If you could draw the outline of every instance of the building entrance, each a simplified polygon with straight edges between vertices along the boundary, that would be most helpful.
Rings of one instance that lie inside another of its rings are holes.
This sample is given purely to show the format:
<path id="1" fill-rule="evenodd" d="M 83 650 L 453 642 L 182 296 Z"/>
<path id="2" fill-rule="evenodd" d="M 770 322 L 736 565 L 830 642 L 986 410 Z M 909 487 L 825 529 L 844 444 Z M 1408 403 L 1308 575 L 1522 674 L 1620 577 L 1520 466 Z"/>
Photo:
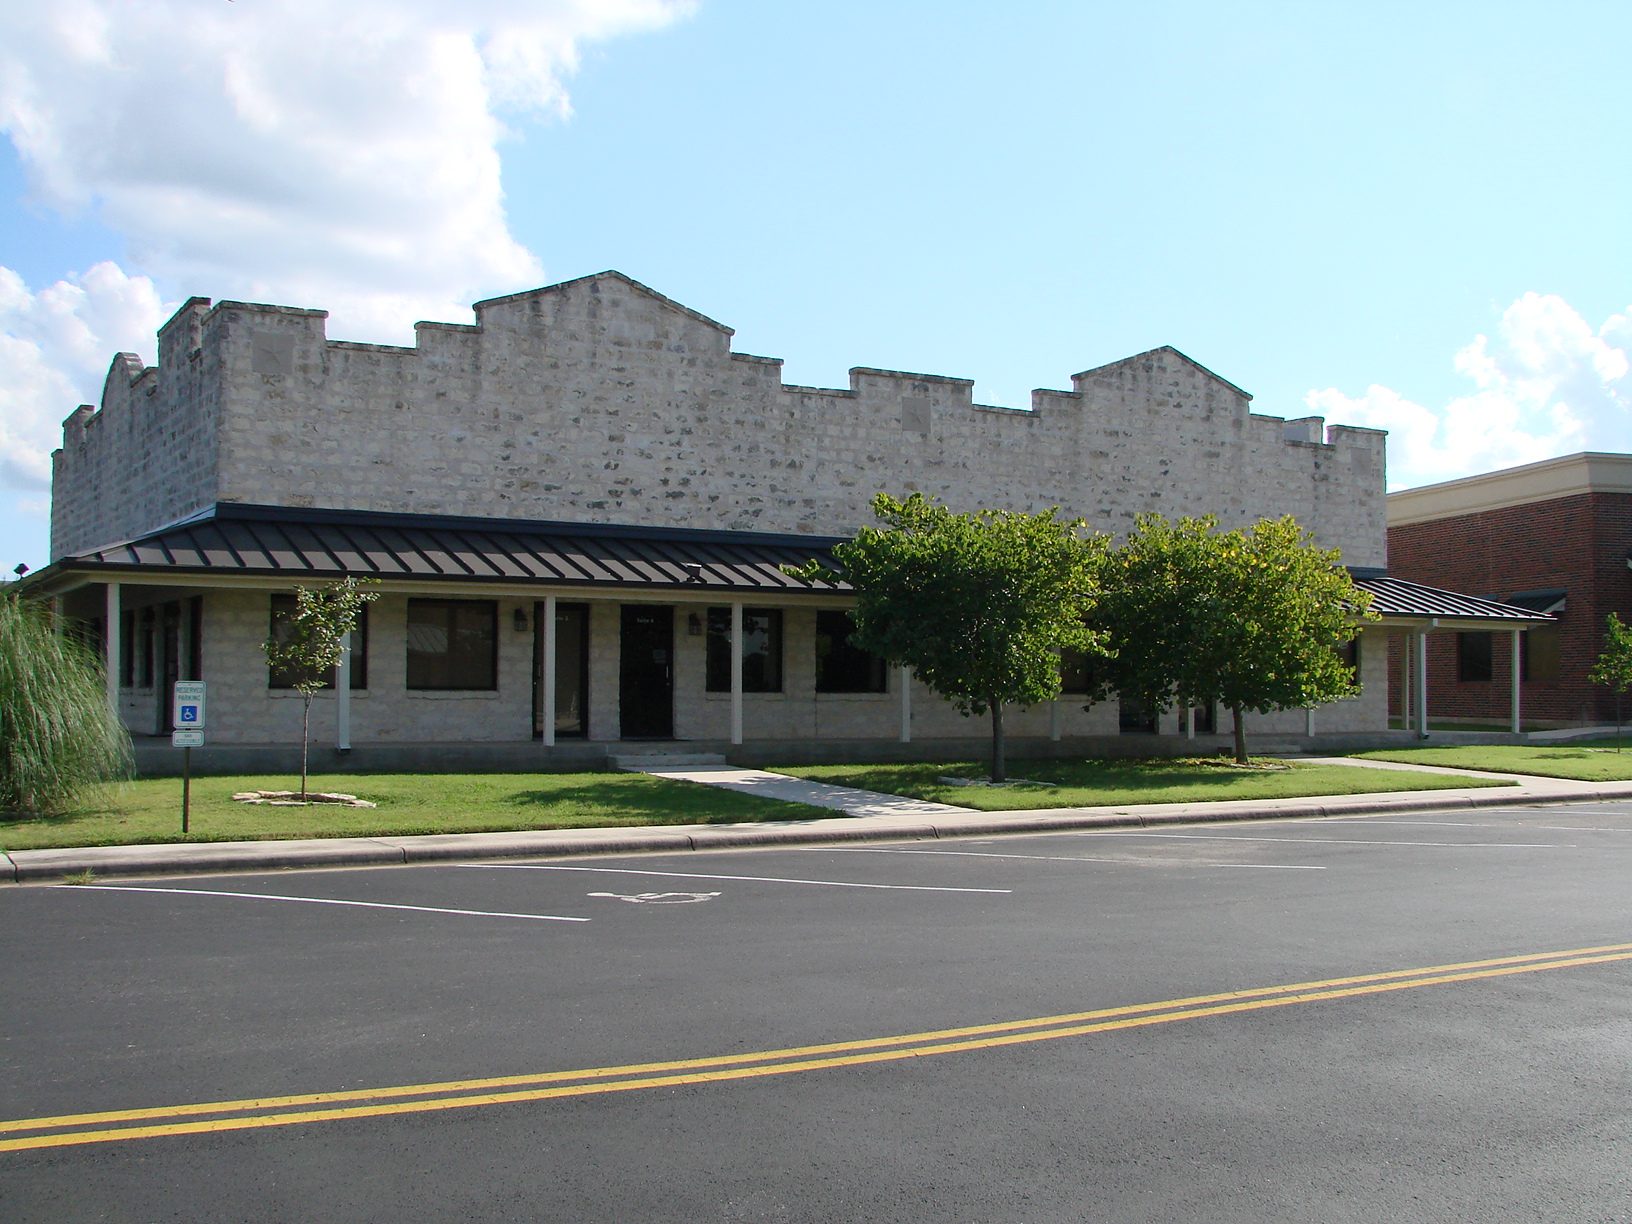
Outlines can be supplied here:
<path id="1" fill-rule="evenodd" d="M 673 608 L 668 606 L 624 605 L 621 610 L 620 685 L 620 738 L 625 739 L 667 739 L 673 737 Z"/>

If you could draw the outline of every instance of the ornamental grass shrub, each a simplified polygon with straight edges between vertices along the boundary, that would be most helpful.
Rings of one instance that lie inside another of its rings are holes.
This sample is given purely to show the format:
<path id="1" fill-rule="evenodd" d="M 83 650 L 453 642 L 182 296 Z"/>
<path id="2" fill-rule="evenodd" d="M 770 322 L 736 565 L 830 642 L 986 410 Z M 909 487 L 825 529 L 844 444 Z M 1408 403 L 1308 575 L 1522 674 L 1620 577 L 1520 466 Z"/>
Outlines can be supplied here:
<path id="1" fill-rule="evenodd" d="M 132 756 L 129 736 L 108 708 L 102 659 L 73 636 L 58 632 L 50 607 L 0 593 L 0 812 L 50 814 L 68 810 L 101 784 L 132 775 Z"/>

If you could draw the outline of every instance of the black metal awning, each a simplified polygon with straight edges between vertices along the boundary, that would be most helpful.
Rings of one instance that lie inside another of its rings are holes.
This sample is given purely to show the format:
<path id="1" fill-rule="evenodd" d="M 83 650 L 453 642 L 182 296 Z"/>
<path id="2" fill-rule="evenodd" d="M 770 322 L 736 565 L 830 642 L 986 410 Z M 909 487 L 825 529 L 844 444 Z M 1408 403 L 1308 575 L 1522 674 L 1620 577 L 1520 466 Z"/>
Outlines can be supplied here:
<path id="1" fill-rule="evenodd" d="M 390 580 L 648 588 L 746 589 L 756 591 L 830 591 L 836 588 L 789 577 L 780 567 L 818 560 L 834 568 L 830 550 L 841 538 L 717 530 L 658 528 L 261 506 L 221 502 L 188 519 L 134 539 L 91 549 L 59 560 L 29 577 L 30 585 L 43 589 L 71 576 L 94 581 L 140 581 L 140 575 L 196 576 L 204 583 L 240 577 L 277 577 L 295 582 L 335 580 L 351 576 Z"/>
<path id="2" fill-rule="evenodd" d="M 1490 622 L 1476 626 L 1521 629 L 1532 625 L 1550 623 L 1554 617 L 1526 607 L 1479 598 L 1390 577 L 1380 571 L 1350 570 L 1356 586 L 1372 594 L 1371 609 L 1386 621 L 1452 621 L 1465 628 L 1469 622 Z"/>

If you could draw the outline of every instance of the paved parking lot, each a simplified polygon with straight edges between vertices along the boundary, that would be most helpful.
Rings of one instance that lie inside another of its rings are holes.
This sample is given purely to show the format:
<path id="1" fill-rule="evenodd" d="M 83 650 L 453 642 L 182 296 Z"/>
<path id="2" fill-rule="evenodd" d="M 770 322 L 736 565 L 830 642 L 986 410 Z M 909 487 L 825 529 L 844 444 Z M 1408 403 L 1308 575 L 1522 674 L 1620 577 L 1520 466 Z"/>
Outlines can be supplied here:
<path id="1" fill-rule="evenodd" d="M 1632 1077 L 1632 805 L 1611 804 L 825 847 L 192 878 L 0 890 L 7 953 L 0 1032 L 0 1214 L 23 1220 L 690 1220 L 815 1221 L 1632 1220 L 1626 1105 Z"/>

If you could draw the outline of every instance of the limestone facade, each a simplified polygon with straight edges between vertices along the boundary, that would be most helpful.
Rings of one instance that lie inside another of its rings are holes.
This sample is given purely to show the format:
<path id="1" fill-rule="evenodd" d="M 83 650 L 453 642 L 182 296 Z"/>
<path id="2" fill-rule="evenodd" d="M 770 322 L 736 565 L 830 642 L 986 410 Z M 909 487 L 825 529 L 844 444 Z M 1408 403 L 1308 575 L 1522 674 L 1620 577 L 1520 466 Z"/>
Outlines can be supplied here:
<path id="1" fill-rule="evenodd" d="M 1117 534 L 1139 513 L 1217 514 L 1228 527 L 1290 512 L 1354 566 L 1385 565 L 1384 435 L 1378 431 L 1251 414 L 1249 395 L 1168 347 L 1075 375 L 1071 391 L 1037 390 L 1025 411 L 974 404 L 968 379 L 857 368 L 843 390 L 784 385 L 778 360 L 730 352 L 731 330 L 612 272 L 475 305 L 476 325 L 420 323 L 415 348 L 328 341 L 322 311 L 192 299 L 161 329 L 157 368 L 122 353 L 111 368 L 100 411 L 82 407 L 68 419 L 54 465 L 53 557 L 150 531 L 218 501 L 548 520 L 846 535 L 867 523 L 873 493 L 923 490 L 959 510 L 988 506 L 1031 511 L 1054 507 Z"/>

